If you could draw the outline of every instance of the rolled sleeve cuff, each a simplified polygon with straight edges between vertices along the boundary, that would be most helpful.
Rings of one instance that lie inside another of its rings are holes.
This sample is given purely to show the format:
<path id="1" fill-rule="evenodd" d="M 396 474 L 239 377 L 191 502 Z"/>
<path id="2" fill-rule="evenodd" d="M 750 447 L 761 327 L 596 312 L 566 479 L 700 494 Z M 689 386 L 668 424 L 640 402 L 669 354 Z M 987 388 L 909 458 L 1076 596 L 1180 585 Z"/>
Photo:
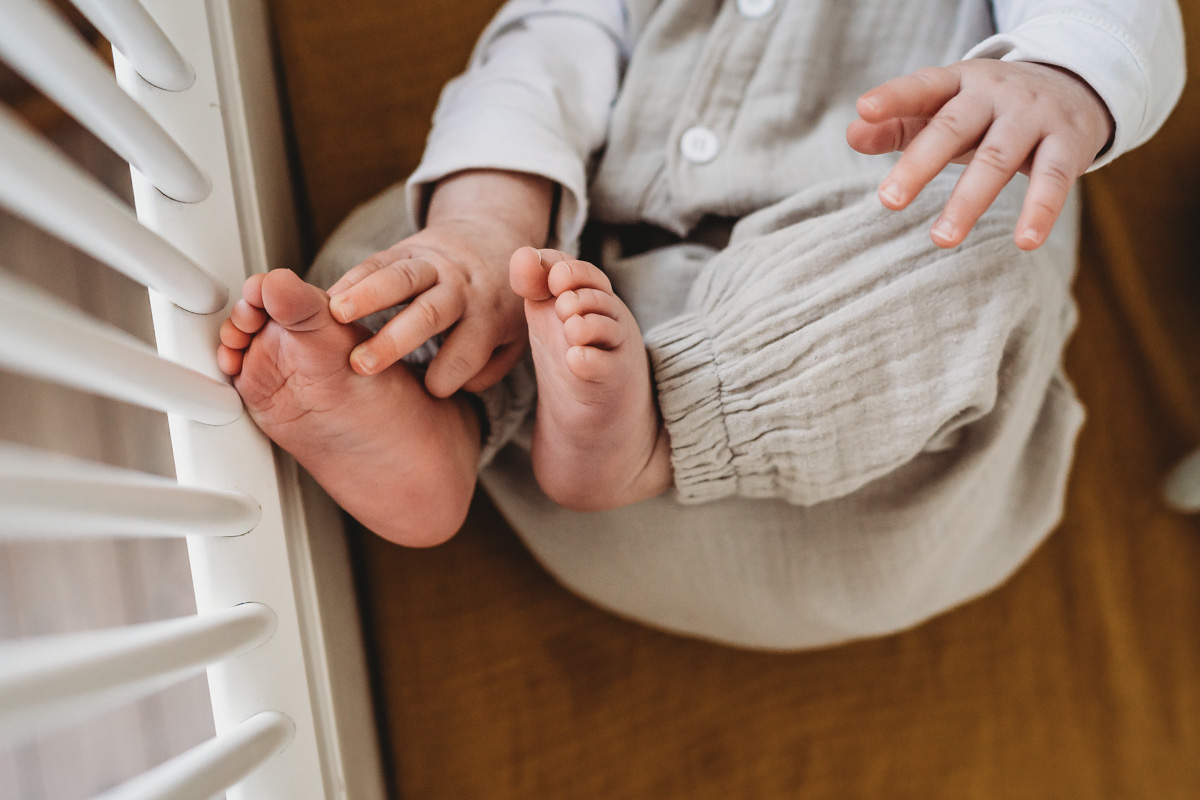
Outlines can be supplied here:
<path id="1" fill-rule="evenodd" d="M 562 137 L 545 128 L 529 124 L 529 120 L 511 109 L 489 108 L 473 110 L 460 116 L 450 114 L 435 127 L 421 163 L 406 183 L 406 204 L 410 222 L 416 231 L 422 228 L 433 187 L 438 181 L 454 173 L 470 169 L 495 169 L 538 175 L 561 185 L 562 192 L 550 246 L 567 251 L 573 250 L 583 228 L 587 212 L 585 169 L 577 154 L 563 143 Z"/>
<path id="2" fill-rule="evenodd" d="M 1106 105 L 1115 123 L 1114 138 L 1109 148 L 1093 162 L 1088 171 L 1096 169 L 1138 145 L 1153 132 L 1144 132 L 1151 88 L 1146 59 L 1136 42 L 1118 26 L 1094 14 L 1065 12 L 1033 18 L 1023 23 L 1012 31 L 992 36 L 970 50 L 964 57 L 1045 63 L 1071 71 L 1090 85 Z"/>

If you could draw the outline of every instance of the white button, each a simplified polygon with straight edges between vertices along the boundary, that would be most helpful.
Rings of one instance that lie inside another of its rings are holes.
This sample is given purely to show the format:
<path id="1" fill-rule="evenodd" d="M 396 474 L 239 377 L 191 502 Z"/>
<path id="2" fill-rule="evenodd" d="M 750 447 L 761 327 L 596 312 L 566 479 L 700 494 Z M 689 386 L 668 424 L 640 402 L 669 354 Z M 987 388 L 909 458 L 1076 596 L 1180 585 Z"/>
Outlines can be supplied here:
<path id="1" fill-rule="evenodd" d="M 698 164 L 710 162 L 716 157 L 720 149 L 720 142 L 716 134 L 710 129 L 700 126 L 695 126 L 685 130 L 680 139 L 680 150 L 685 159 Z"/>
<path id="2" fill-rule="evenodd" d="M 775 4 L 775 0 L 737 0 L 737 7 L 741 14 L 749 18 L 757 18 L 765 15 L 771 11 Z"/>

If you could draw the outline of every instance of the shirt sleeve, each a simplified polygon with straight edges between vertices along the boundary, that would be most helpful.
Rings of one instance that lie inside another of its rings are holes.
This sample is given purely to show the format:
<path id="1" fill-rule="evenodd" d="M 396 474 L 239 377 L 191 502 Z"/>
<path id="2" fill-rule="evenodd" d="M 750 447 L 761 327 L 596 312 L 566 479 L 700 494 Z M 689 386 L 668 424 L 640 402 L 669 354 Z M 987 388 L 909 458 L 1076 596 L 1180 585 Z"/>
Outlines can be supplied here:
<path id="1" fill-rule="evenodd" d="M 742 220 L 729 246 L 707 262 L 693 285 L 684 312 L 646 332 L 663 419 L 670 437 L 676 489 L 682 503 L 699 503 L 728 497 L 775 498 L 805 506 L 847 496 L 877 479 L 939 454 L 989 451 L 1016 459 L 1041 406 L 1071 324 L 1071 237 L 1064 224 L 1052 243 L 1033 253 L 1020 252 L 1010 240 L 1024 192 L 1008 190 L 960 248 L 939 251 L 926 234 L 953 187 L 956 175 L 941 175 L 903 212 L 887 212 L 876 201 L 874 180 L 828 192 L 813 191 Z"/>
<path id="2" fill-rule="evenodd" d="M 1115 122 L 1114 140 L 1109 148 L 1092 164 L 1093 170 L 1145 142 L 1161 127 L 1180 96 L 1185 78 L 1184 44 L 1181 14 L 1176 0 L 1074 0 L 1054 3 L 1041 0 L 995 0 L 994 9 L 998 33 L 971 49 L 965 57 L 1046 63 L 1070 70 L 1089 84 L 1106 104 Z"/>
<path id="3" fill-rule="evenodd" d="M 431 188 L 441 178 L 464 169 L 493 168 L 542 175 L 563 187 L 551 245 L 567 249 L 579 236 L 587 215 L 587 171 L 590 158 L 604 143 L 608 120 L 631 44 L 626 12 L 621 0 L 509 0 L 486 28 L 473 53 L 467 71 L 446 86 L 440 99 L 422 161 L 407 183 L 406 200 L 411 223 L 421 228 Z"/>

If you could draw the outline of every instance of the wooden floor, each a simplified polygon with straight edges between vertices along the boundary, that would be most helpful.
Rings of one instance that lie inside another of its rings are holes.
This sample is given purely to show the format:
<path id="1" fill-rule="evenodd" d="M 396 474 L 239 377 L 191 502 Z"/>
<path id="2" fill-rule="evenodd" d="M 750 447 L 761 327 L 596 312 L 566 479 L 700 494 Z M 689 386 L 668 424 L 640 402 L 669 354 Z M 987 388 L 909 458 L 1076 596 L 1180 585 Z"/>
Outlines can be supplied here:
<path id="1" fill-rule="evenodd" d="M 1062 527 L 1005 587 L 908 633 L 820 652 L 781 656 L 740 652 L 672 637 L 614 618 L 563 591 L 541 570 L 483 497 L 459 537 L 435 551 L 404 551 L 367 535 L 359 538 L 362 592 L 393 791 L 400 798 L 700 799 L 704 798 L 1037 799 L 1200 798 L 1200 521 L 1170 513 L 1159 500 L 1159 482 L 1172 463 L 1200 443 L 1200 270 L 1196 269 L 1200 190 L 1200 84 L 1193 68 L 1191 88 L 1167 129 L 1153 143 L 1089 178 L 1083 252 L 1077 284 L 1081 321 L 1068 355 L 1068 370 L 1088 408 Z M 296 156 L 316 240 L 352 207 L 414 166 L 439 86 L 464 64 L 471 43 L 497 1 L 479 0 L 448 5 L 431 0 L 275 0 L 281 59 L 287 82 Z M 1192 53 L 1200 52 L 1200 0 L 1184 0 Z"/>

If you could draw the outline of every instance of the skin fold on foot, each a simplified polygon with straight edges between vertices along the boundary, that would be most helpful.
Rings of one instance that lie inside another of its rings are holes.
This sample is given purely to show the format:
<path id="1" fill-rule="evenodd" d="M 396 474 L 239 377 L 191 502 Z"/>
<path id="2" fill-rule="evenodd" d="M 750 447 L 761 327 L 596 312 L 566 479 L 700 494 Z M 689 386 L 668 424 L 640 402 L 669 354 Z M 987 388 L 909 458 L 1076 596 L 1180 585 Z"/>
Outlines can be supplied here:
<path id="1" fill-rule="evenodd" d="M 375 375 L 363 376 L 350 369 L 349 352 L 371 334 L 363 325 L 338 323 L 329 312 L 327 294 L 286 269 L 250 277 L 243 286 L 243 295 L 221 327 L 218 360 L 221 370 L 231 377 L 252 418 L 271 440 L 291 454 L 345 510 L 374 532 L 396 543 L 412 546 L 433 546 L 449 538 L 461 527 L 473 491 L 480 448 L 480 427 L 475 411 L 461 395 L 441 400 L 430 395 L 405 364 L 397 364 Z"/>
<path id="2" fill-rule="evenodd" d="M 523 299 L 537 377 L 538 397 L 532 448 L 533 470 L 544 492 L 557 503 L 576 510 L 600 510 L 628 505 L 660 494 L 672 484 L 669 439 L 660 418 L 648 360 L 638 325 L 601 270 L 586 262 L 572 259 L 559 251 L 526 247 L 515 252 L 510 263 L 510 284 Z"/>

